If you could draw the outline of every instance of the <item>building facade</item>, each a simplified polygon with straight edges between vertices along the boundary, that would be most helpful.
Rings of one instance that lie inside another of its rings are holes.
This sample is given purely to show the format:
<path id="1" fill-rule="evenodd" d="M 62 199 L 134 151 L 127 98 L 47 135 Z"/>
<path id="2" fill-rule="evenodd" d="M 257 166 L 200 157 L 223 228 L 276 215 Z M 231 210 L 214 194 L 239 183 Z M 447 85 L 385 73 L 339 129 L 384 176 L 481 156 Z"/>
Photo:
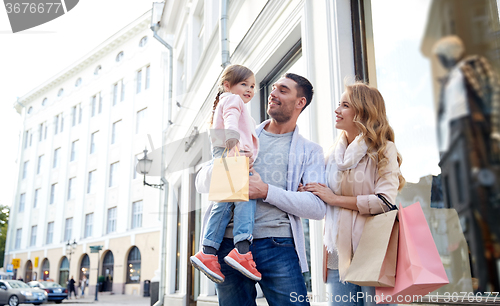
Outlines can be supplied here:
<path id="1" fill-rule="evenodd" d="M 162 120 L 163 102 L 163 53 L 159 45 L 154 43 L 149 28 L 151 12 L 147 12 L 92 50 L 69 67 L 20 98 L 14 106 L 23 119 L 18 158 L 19 170 L 14 202 L 11 208 L 4 266 L 13 262 L 19 263 L 14 270 L 15 277 L 26 281 L 51 279 L 66 287 L 67 279 L 73 277 L 78 282 L 85 276 L 89 281 L 89 293 L 94 292 L 99 275 L 103 291 L 141 295 L 144 281 L 152 279 L 159 263 L 160 225 L 160 192 L 143 186 L 142 176 L 135 171 L 137 159 L 142 157 L 149 133 L 152 142 L 160 143 L 160 132 L 154 132 Z M 90 246 L 102 246 L 102 252 L 91 253 Z"/>
<path id="2" fill-rule="evenodd" d="M 198 251 L 201 232 L 201 220 L 208 206 L 208 195 L 196 193 L 195 178 L 204 161 L 210 160 L 210 151 L 205 134 L 217 89 L 217 81 L 223 71 L 221 45 L 224 30 L 221 26 L 221 6 L 227 5 L 227 34 L 229 45 L 230 63 L 248 66 L 255 74 L 257 86 L 255 97 L 247 105 L 257 123 L 266 119 L 267 100 L 272 84 L 287 71 L 306 76 L 313 83 L 315 92 L 312 104 L 299 116 L 298 125 L 301 135 L 320 144 L 327 153 L 335 139 L 334 111 L 344 88 L 344 83 L 359 79 L 378 87 L 385 99 L 389 120 L 396 133 L 396 146 L 403 157 L 402 172 L 409 183 L 398 197 L 397 203 L 406 206 L 419 201 L 424 210 L 451 285 L 440 288 L 439 294 L 477 291 L 477 275 L 471 275 L 468 248 L 460 222 L 454 210 L 434 208 L 443 206 L 440 180 L 433 182 L 432 176 L 440 173 L 435 124 L 437 105 L 435 90 L 436 76 L 433 55 L 428 55 L 421 44 L 454 33 L 453 29 L 444 33 L 426 33 L 426 24 L 441 20 L 432 10 L 434 1 L 396 1 L 344 0 L 331 1 L 285 0 L 222 0 L 166 0 L 162 9 L 157 34 L 172 47 L 172 98 L 165 114 L 168 124 L 163 133 L 163 144 L 167 146 L 166 158 L 167 164 L 162 173 L 168 182 L 169 197 L 166 204 L 168 211 L 166 238 L 168 251 L 165 257 L 165 305 L 216 305 L 217 299 L 215 285 L 189 264 L 189 258 Z M 313 305 L 325 305 L 326 288 L 322 280 L 322 247 L 323 221 L 303 220 L 310 272 L 303 275 Z M 477 26 L 489 26 L 487 17 L 498 22 L 498 1 L 485 0 L 480 9 L 472 10 L 476 15 L 467 15 L 462 18 L 475 21 Z M 500 260 L 496 256 L 494 269 L 500 270 Z M 259 292 L 259 305 L 265 305 L 265 301 Z M 489 32 L 484 28 L 477 28 L 478 33 Z M 494 245 L 493 249 L 500 253 L 500 245 Z M 456 26 L 464 20 L 456 20 Z M 493 283 L 488 288 L 495 288 Z"/>

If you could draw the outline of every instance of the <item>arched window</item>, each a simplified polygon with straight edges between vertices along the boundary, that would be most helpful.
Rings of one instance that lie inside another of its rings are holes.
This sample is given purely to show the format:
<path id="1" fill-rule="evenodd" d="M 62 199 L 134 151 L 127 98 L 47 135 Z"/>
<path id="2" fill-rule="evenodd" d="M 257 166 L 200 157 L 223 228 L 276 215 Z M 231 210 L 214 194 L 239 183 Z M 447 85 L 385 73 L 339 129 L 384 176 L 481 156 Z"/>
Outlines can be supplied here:
<path id="1" fill-rule="evenodd" d="M 42 102 L 42 106 L 45 106 L 48 100 L 47 98 L 44 98 Z"/>
<path id="2" fill-rule="evenodd" d="M 124 53 L 122 50 L 116 57 L 116 62 L 119 62 L 123 59 Z"/>
<path id="3" fill-rule="evenodd" d="M 69 277 L 69 262 L 67 258 L 68 257 L 63 257 L 63 258 L 60 265 L 59 272 L 59 284 L 64 287 L 65 287 Z"/>
<path id="4" fill-rule="evenodd" d="M 138 248 L 134 246 L 131 250 L 128 256 L 127 265 L 127 283 L 139 283 L 140 281 L 141 260 L 141 256 L 140 252 Z"/>
<path id="5" fill-rule="evenodd" d="M 80 267 L 80 273 L 79 280 L 83 279 L 83 275 L 84 277 L 85 275 L 86 279 L 89 279 L 90 265 L 89 255 L 85 254 L 82 259 Z"/>
<path id="6" fill-rule="evenodd" d="M 62 88 L 58 91 L 58 95 L 56 96 L 61 97 L 63 95 L 64 91 L 64 89 Z"/>
<path id="7" fill-rule="evenodd" d="M 101 65 L 99 65 L 95 68 L 94 75 L 99 75 L 102 69 Z"/>
<path id="8" fill-rule="evenodd" d="M 25 266 L 25 273 L 24 282 L 27 282 L 25 283 L 32 281 L 33 264 L 32 264 L 31 260 L 28 260 Z"/>
<path id="9" fill-rule="evenodd" d="M 28 111 L 26 112 L 29 114 L 31 114 L 32 113 L 33 107 L 29 107 Z"/>
<path id="10" fill-rule="evenodd" d="M 75 87 L 79 87 L 81 84 L 82 83 L 82 79 L 80 78 L 78 78 L 75 83 Z"/>
<path id="11" fill-rule="evenodd" d="M 139 46 L 142 47 L 144 47 L 147 43 L 148 42 L 148 38 L 149 37 L 145 36 L 140 40 Z"/>
<path id="12" fill-rule="evenodd" d="M 112 291 L 113 284 L 114 266 L 114 257 L 112 252 L 108 251 L 105 255 L 103 261 L 103 265 L 102 274 L 105 278 L 104 286 L 103 291 Z"/>
<path id="13" fill-rule="evenodd" d="M 42 280 L 47 280 L 49 278 L 50 264 L 48 259 L 46 257 L 43 261 L 42 266 Z"/>

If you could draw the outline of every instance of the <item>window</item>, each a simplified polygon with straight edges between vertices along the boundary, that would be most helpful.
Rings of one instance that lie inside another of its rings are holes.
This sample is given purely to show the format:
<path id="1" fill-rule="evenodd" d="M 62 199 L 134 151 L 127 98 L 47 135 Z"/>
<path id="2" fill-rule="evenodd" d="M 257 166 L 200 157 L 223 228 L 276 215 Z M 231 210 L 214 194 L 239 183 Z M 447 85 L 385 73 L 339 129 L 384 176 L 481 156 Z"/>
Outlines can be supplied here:
<path id="1" fill-rule="evenodd" d="M 44 138 L 46 141 L 48 128 L 47 122 L 44 123 L 45 127 L 44 134 Z"/>
<path id="2" fill-rule="evenodd" d="M 95 68 L 94 73 L 94 75 L 97 75 L 95 76 L 99 75 L 102 69 L 101 65 L 99 65 Z"/>
<path id="3" fill-rule="evenodd" d="M 142 200 L 140 201 L 134 202 L 132 206 L 132 229 L 138 228 L 142 227 L 142 212 L 143 202 Z"/>
<path id="4" fill-rule="evenodd" d="M 43 161 L 44 155 L 40 155 L 38 158 L 37 173 L 38 174 L 40 174 L 41 169 Z"/>
<path id="5" fill-rule="evenodd" d="M 36 245 L 37 229 L 37 225 L 33 226 L 32 225 L 31 232 L 30 246 L 34 246 Z"/>
<path id="6" fill-rule="evenodd" d="M 29 135 L 29 130 L 25 131 L 25 139 L 24 148 L 26 149 L 28 147 Z"/>
<path id="7" fill-rule="evenodd" d="M 55 203 L 55 199 L 57 188 L 57 183 L 55 183 L 51 185 L 51 189 L 50 198 L 49 204 L 53 204 Z"/>
<path id="8" fill-rule="evenodd" d="M 90 154 L 92 154 L 96 152 L 96 140 L 98 131 L 95 132 L 91 134 L 90 147 Z"/>
<path id="9" fill-rule="evenodd" d="M 81 124 L 82 120 L 82 107 L 80 102 L 78 105 L 78 112 L 79 110 L 78 119 L 78 124 Z"/>
<path id="10" fill-rule="evenodd" d="M 121 120 L 118 121 L 113 123 L 112 127 L 111 144 L 115 144 L 118 140 L 119 134 L 119 128 L 121 124 Z"/>
<path id="11" fill-rule="evenodd" d="M 144 127 L 146 123 L 145 119 L 146 117 L 146 110 L 148 109 L 144 109 L 137 112 L 136 129 L 136 134 L 143 133 L 144 131 Z"/>
<path id="12" fill-rule="evenodd" d="M 29 161 L 25 161 L 23 166 L 23 170 L 22 179 L 26 179 L 27 175 L 28 168 L 29 164 Z"/>
<path id="13" fill-rule="evenodd" d="M 125 85 L 123 81 L 123 78 L 120 82 L 121 89 L 121 93 L 120 100 L 121 102 L 124 101 L 125 95 Z"/>
<path id="14" fill-rule="evenodd" d="M 86 214 L 85 219 L 85 227 L 84 238 L 91 237 L 92 235 L 93 217 L 93 213 L 89 213 L 91 214 Z"/>
<path id="15" fill-rule="evenodd" d="M 75 198 L 75 191 L 76 177 L 72 177 L 74 178 L 70 178 L 68 184 L 68 200 L 71 200 Z"/>
<path id="16" fill-rule="evenodd" d="M 20 228 L 16 230 L 16 236 L 15 245 L 15 249 L 20 249 L 21 245 L 22 232 L 22 228 Z"/>
<path id="17" fill-rule="evenodd" d="M 82 79 L 80 78 L 78 78 L 75 83 L 75 87 L 79 87 L 81 84 L 82 83 Z"/>
<path id="18" fill-rule="evenodd" d="M 69 241 L 71 239 L 72 233 L 72 224 L 73 218 L 67 218 L 65 221 L 65 228 L 64 237 L 64 241 Z"/>
<path id="19" fill-rule="evenodd" d="M 60 115 L 60 132 L 63 132 L 64 122 L 64 118 L 62 112 Z"/>
<path id="20" fill-rule="evenodd" d="M 95 96 L 92 96 L 91 101 L 91 117 L 94 117 L 96 115 L 97 107 L 97 95 L 93 95 Z"/>
<path id="21" fill-rule="evenodd" d="M 47 98 L 44 98 L 42 102 L 42 106 L 45 106 L 48 100 Z"/>
<path id="22" fill-rule="evenodd" d="M 33 134 L 34 133 L 30 132 L 29 143 L 30 148 L 32 146 L 32 142 Z"/>
<path id="23" fill-rule="evenodd" d="M 57 168 L 59 165 L 59 158 L 60 148 L 58 148 L 54 150 L 53 163 L 53 168 Z"/>
<path id="24" fill-rule="evenodd" d="M 99 98 L 99 102 L 98 113 L 101 113 L 102 111 L 102 98 L 101 93 L 98 94 Z"/>
<path id="25" fill-rule="evenodd" d="M 40 124 L 39 125 L 39 141 L 40 143 L 43 139 L 43 126 L 44 124 L 42 123 Z"/>
<path id="26" fill-rule="evenodd" d="M 40 192 L 40 189 L 36 189 L 34 195 L 33 209 L 34 208 L 38 207 L 37 206 L 37 204 Z"/>
<path id="27" fill-rule="evenodd" d="M 119 53 L 118 53 L 115 60 L 117 61 L 115 62 L 119 62 L 123 59 L 124 55 L 124 52 L 122 51 Z"/>
<path id="28" fill-rule="evenodd" d="M 113 86 L 113 106 L 115 106 L 118 100 L 118 96 L 119 84 L 117 83 L 116 82 Z"/>
<path id="29" fill-rule="evenodd" d="M 61 115 L 58 115 L 54 117 L 54 135 L 57 135 L 59 131 L 59 116 Z"/>
<path id="30" fill-rule="evenodd" d="M 148 38 L 149 37 L 145 36 L 140 40 L 139 46 L 142 47 L 143 47 L 147 44 Z"/>
<path id="31" fill-rule="evenodd" d="M 127 283 L 140 283 L 141 261 L 141 256 L 140 252 L 138 248 L 134 246 L 131 250 L 128 256 L 127 263 Z"/>
<path id="32" fill-rule="evenodd" d="M 135 163 L 133 163 L 133 179 L 136 179 L 137 177 L 137 173 L 138 175 L 136 168 L 137 165 L 139 160 L 140 159 L 142 158 L 141 153 L 140 153 L 135 156 Z"/>
<path id="33" fill-rule="evenodd" d="M 150 66 L 147 66 L 146 69 L 146 76 L 145 85 L 145 89 L 149 89 L 150 85 Z"/>
<path id="34" fill-rule="evenodd" d="M 117 186 L 118 182 L 118 172 L 119 162 L 116 162 L 112 164 L 111 163 L 110 168 L 109 187 L 112 187 Z"/>
<path id="35" fill-rule="evenodd" d="M 112 233 L 116 231 L 116 224 L 117 212 L 117 208 L 115 207 L 108 209 L 107 234 Z"/>
<path id="36" fill-rule="evenodd" d="M 58 92 L 57 96 L 60 97 L 63 95 L 64 91 L 64 90 L 62 87 Z"/>
<path id="37" fill-rule="evenodd" d="M 47 225 L 47 231 L 46 240 L 46 244 L 50 244 L 54 241 L 53 240 L 54 222 L 49 222 Z"/>
<path id="38" fill-rule="evenodd" d="M 137 94 L 141 92 L 142 82 L 142 70 L 140 70 L 137 72 L 136 79 L 136 92 Z"/>
<path id="39" fill-rule="evenodd" d="M 94 171 L 90 171 L 88 175 L 88 180 L 87 193 L 94 193 L 95 191 L 95 182 L 96 170 L 92 170 Z"/>
<path id="40" fill-rule="evenodd" d="M 28 111 L 26 112 L 29 114 L 31 114 L 32 113 L 33 107 L 29 107 Z"/>
<path id="41" fill-rule="evenodd" d="M 21 194 L 20 195 L 18 211 L 21 212 L 19 213 L 24 212 L 25 203 L 26 195 L 25 193 Z"/>
<path id="42" fill-rule="evenodd" d="M 73 108 L 72 106 L 72 126 L 75 126 L 76 125 L 77 113 L 77 108 L 76 104 Z"/>
<path id="43" fill-rule="evenodd" d="M 78 154 L 78 140 L 74 141 L 73 140 L 71 147 L 71 152 L 70 161 L 74 161 L 77 160 Z"/>

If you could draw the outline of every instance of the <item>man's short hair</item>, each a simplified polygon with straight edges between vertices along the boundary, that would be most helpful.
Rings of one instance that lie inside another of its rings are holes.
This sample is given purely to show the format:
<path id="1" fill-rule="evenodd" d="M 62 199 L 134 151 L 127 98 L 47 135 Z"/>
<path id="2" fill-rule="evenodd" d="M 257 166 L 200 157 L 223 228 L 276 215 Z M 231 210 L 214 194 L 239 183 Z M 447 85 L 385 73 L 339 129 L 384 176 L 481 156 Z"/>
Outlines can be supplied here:
<path id="1" fill-rule="evenodd" d="M 292 73 L 286 73 L 284 77 L 292 80 L 296 82 L 297 96 L 300 97 L 305 97 L 306 99 L 306 105 L 303 107 L 302 112 L 311 102 L 313 97 L 313 93 L 314 93 L 312 84 L 310 83 L 308 79 L 299 75 Z"/>

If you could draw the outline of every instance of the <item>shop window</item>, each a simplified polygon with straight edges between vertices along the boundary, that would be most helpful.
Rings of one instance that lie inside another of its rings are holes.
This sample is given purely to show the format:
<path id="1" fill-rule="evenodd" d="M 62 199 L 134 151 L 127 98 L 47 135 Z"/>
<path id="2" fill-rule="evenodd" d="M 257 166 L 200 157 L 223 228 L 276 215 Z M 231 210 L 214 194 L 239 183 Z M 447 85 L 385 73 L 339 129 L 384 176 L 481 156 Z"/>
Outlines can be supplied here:
<path id="1" fill-rule="evenodd" d="M 140 252 L 138 248 L 134 246 L 130 252 L 128 256 L 127 263 L 127 282 L 128 284 L 133 283 L 139 283 L 140 281 L 141 269 L 141 256 Z"/>

